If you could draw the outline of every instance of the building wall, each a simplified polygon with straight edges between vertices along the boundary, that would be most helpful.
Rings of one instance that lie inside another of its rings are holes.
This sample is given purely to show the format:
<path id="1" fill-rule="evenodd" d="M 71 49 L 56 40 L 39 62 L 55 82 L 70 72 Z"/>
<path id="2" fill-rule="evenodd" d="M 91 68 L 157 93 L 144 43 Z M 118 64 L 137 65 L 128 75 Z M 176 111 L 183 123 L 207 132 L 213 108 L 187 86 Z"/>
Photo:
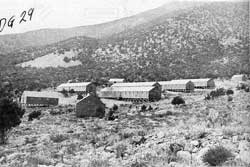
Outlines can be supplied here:
<path id="1" fill-rule="evenodd" d="M 215 83 L 213 79 L 210 79 L 207 84 L 208 86 L 208 88 L 215 88 Z"/>
<path id="2" fill-rule="evenodd" d="M 192 82 L 188 82 L 186 85 L 186 91 L 189 92 L 193 92 L 195 87 L 194 83 Z"/>
<path id="3" fill-rule="evenodd" d="M 59 99 L 57 98 L 53 98 L 37 97 L 30 97 L 28 96 L 23 98 L 25 98 L 25 100 L 23 100 L 20 102 L 27 106 L 54 106 L 58 105 Z"/>
<path id="4" fill-rule="evenodd" d="M 105 114 L 105 106 L 97 96 L 93 96 L 91 95 L 79 101 L 76 105 L 76 116 L 79 117 L 103 117 Z"/>
<path id="5" fill-rule="evenodd" d="M 156 87 L 150 91 L 149 94 L 149 101 L 159 101 L 161 98 L 161 87 L 159 90 L 159 87 Z"/>
<path id="6" fill-rule="evenodd" d="M 96 86 L 92 83 L 88 85 L 87 85 L 85 94 L 86 93 L 92 93 L 96 94 Z"/>

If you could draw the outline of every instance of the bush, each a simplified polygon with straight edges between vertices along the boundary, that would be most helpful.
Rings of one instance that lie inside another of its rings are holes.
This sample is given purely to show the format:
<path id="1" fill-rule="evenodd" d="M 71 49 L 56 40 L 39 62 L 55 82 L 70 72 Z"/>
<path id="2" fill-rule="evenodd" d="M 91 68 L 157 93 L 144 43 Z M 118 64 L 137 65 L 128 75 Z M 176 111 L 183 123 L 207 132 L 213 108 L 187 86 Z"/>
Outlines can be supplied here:
<path id="1" fill-rule="evenodd" d="M 60 92 L 65 96 L 63 97 L 68 97 L 68 91 L 64 89 Z"/>
<path id="2" fill-rule="evenodd" d="M 209 93 L 205 98 L 205 100 L 208 100 L 213 99 L 217 97 L 225 95 L 227 92 L 224 88 L 220 88 L 215 90 L 214 90 Z M 231 91 L 233 90 L 230 90 L 229 93 L 233 93 Z"/>
<path id="3" fill-rule="evenodd" d="M 230 89 L 229 88 L 226 92 L 227 95 L 231 95 L 234 94 L 234 91 Z"/>
<path id="4" fill-rule="evenodd" d="M 113 111 L 117 111 L 118 109 L 118 107 L 115 103 L 112 108 Z"/>
<path id="5" fill-rule="evenodd" d="M 149 111 L 153 110 L 152 106 L 150 104 L 147 110 Z"/>
<path id="6" fill-rule="evenodd" d="M 63 134 L 52 134 L 51 136 L 50 134 L 50 139 L 55 143 L 61 143 L 63 141 L 68 139 L 68 136 L 67 136 Z"/>
<path id="7" fill-rule="evenodd" d="M 114 115 L 114 110 L 112 109 L 108 109 L 110 110 L 106 112 L 105 115 L 105 120 L 107 120 L 111 121 L 115 119 L 116 117 Z"/>
<path id="8" fill-rule="evenodd" d="M 41 111 L 35 111 L 31 112 L 28 116 L 28 121 L 33 121 L 31 120 L 36 119 L 41 115 Z"/>
<path id="9" fill-rule="evenodd" d="M 71 94 L 75 93 L 75 90 L 74 89 L 70 89 L 69 92 Z"/>
<path id="10" fill-rule="evenodd" d="M 63 60 L 64 62 L 68 63 L 72 60 L 71 59 L 65 56 Z"/>
<path id="11" fill-rule="evenodd" d="M 21 123 L 21 119 L 25 112 L 25 110 L 21 109 L 16 102 L 14 102 L 10 99 L 5 97 L 1 97 L 3 98 L 0 98 L 0 144 L 5 144 L 7 139 L 7 132 L 11 130 L 12 127 L 16 127 L 17 126 Z"/>
<path id="12" fill-rule="evenodd" d="M 171 103 L 171 104 L 176 105 L 185 104 L 185 102 L 183 98 L 179 96 L 175 96 L 177 97 L 174 97 Z"/>
<path id="13" fill-rule="evenodd" d="M 203 156 L 202 159 L 203 162 L 208 164 L 212 166 L 216 166 L 220 165 L 226 161 L 230 158 L 234 157 L 233 156 L 233 154 L 228 150 L 222 146 L 217 146 L 214 148 L 209 149 Z"/>
<path id="14" fill-rule="evenodd" d="M 89 167 L 110 167 L 110 161 L 108 159 L 94 158 L 96 159 L 91 159 L 88 165 L 86 166 Z"/>
<path id="15" fill-rule="evenodd" d="M 118 144 L 117 144 L 115 148 L 116 156 L 116 158 L 123 158 L 124 157 L 127 150 L 127 145 L 126 145 L 122 143 Z"/>
<path id="16" fill-rule="evenodd" d="M 79 95 L 78 93 L 77 100 L 79 100 L 83 99 L 83 97 L 80 93 Z"/>
<path id="17" fill-rule="evenodd" d="M 141 110 L 142 112 L 146 111 L 146 108 L 148 108 L 144 105 L 141 106 Z"/>
<path id="18" fill-rule="evenodd" d="M 233 101 L 233 97 L 232 96 L 228 96 L 228 102 Z"/>

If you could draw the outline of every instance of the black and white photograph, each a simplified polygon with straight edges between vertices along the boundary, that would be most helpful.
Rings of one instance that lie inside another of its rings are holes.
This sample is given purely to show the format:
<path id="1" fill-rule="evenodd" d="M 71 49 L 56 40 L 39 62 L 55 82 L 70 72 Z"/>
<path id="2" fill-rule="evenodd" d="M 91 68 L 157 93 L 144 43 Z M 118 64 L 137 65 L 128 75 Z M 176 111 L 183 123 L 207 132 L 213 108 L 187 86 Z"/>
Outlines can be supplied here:
<path id="1" fill-rule="evenodd" d="M 0 0 L 0 167 L 213 167 L 250 167 L 250 15 L 250 0 L 245 0 Z"/>

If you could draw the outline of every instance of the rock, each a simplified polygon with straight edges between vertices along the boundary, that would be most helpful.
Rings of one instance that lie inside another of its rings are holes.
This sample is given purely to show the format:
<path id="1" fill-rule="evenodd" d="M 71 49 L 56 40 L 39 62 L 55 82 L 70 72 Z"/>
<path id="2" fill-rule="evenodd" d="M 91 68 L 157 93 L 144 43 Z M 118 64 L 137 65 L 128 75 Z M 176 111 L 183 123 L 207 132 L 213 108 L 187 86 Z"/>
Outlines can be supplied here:
<path id="1" fill-rule="evenodd" d="M 165 133 L 164 132 L 160 132 L 158 133 L 157 134 L 157 138 L 164 138 L 165 137 Z"/>
<path id="2" fill-rule="evenodd" d="M 57 163 L 55 167 L 71 167 L 71 165 L 64 164 L 62 163 L 58 163 L 58 165 Z"/>
<path id="3" fill-rule="evenodd" d="M 177 157 L 183 160 L 185 160 L 189 162 L 191 162 L 192 158 L 192 154 L 191 156 L 190 152 L 186 151 L 178 151 L 177 153 Z"/>
<path id="4" fill-rule="evenodd" d="M 196 140 L 192 141 L 191 140 L 191 145 L 195 146 L 196 147 L 200 145 L 200 142 Z"/>
<path id="5" fill-rule="evenodd" d="M 234 143 L 238 142 L 239 138 L 238 136 L 233 136 L 232 139 L 233 144 Z"/>
<path id="6" fill-rule="evenodd" d="M 157 111 L 153 114 L 156 116 L 161 117 L 172 115 L 174 114 L 170 111 L 164 110 L 159 110 L 161 111 Z"/>
<path id="7" fill-rule="evenodd" d="M 172 153 L 177 153 L 179 151 L 184 150 L 184 146 L 180 144 L 176 143 L 171 143 L 173 144 L 170 144 L 169 148 Z"/>
<path id="8" fill-rule="evenodd" d="M 200 163 L 203 163 L 202 159 L 204 154 L 211 148 L 207 147 L 204 147 L 206 148 L 203 148 L 196 154 L 195 155 L 196 160 Z"/>
<path id="9" fill-rule="evenodd" d="M 250 143 L 246 141 L 241 141 L 239 144 L 239 148 L 240 152 L 239 155 L 239 159 L 243 160 L 242 161 L 247 163 L 250 164 L 250 157 L 249 159 L 250 155 Z"/>

